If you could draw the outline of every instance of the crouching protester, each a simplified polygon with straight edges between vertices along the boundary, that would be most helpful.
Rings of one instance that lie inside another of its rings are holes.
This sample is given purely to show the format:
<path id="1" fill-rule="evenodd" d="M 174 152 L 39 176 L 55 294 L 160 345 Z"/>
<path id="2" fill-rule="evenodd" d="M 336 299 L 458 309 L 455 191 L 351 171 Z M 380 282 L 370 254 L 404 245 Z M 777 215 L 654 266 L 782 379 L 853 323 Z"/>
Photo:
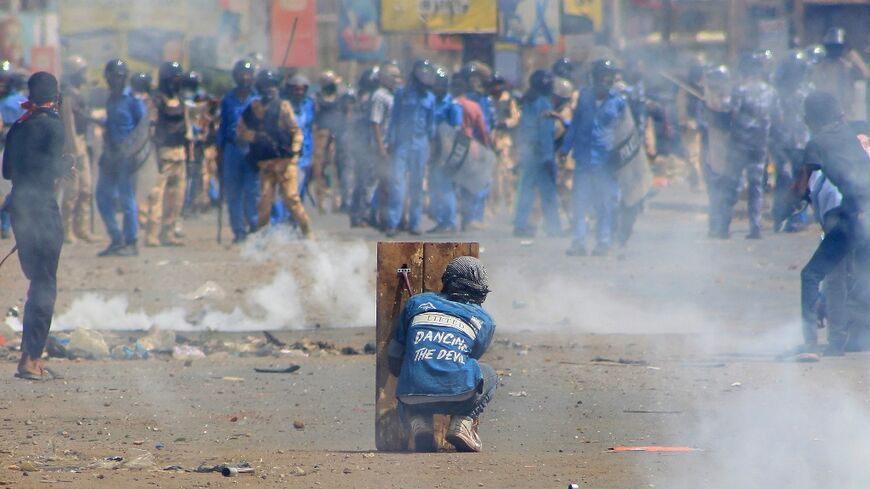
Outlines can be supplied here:
<path id="1" fill-rule="evenodd" d="M 842 109 L 834 96 L 825 92 L 813 92 L 805 99 L 805 119 L 812 133 L 812 138 L 807 145 L 801 175 L 794 187 L 795 199 L 804 198 L 808 194 L 810 174 L 818 169 L 843 196 L 840 204 L 825 213 L 825 236 L 809 261 L 801 272 L 801 303 L 804 343 L 798 350 L 798 361 L 818 361 L 818 355 L 823 351 L 818 346 L 816 305 L 819 298 L 819 286 L 823 279 L 835 273 L 840 265 L 851 256 L 856 264 L 864 263 L 868 255 L 868 244 L 865 221 L 865 213 L 870 207 L 870 160 L 854 130 L 844 122 Z M 823 352 L 827 355 L 843 355 L 847 334 L 835 334 L 830 339 L 828 349 Z"/>
<path id="2" fill-rule="evenodd" d="M 408 424 L 416 451 L 437 451 L 433 431 L 433 414 L 442 414 L 452 416 L 445 439 L 461 452 L 480 452 L 482 445 L 478 432 L 480 416 L 493 394 L 499 379 L 492 366 L 479 362 L 491 343 L 495 329 L 494 319 L 481 307 L 489 292 L 486 270 L 478 259 L 466 255 L 450 261 L 442 277 L 443 288 L 441 293 L 421 293 L 410 298 L 398 320 L 395 335 L 389 346 L 390 371 L 399 378 L 396 390 L 400 412 Z"/>
<path id="3" fill-rule="evenodd" d="M 59 179 L 71 175 L 73 160 L 63 158 L 64 140 L 64 125 L 59 114 L 59 87 L 55 76 L 45 72 L 37 72 L 28 80 L 29 100 L 22 105 L 27 110 L 9 130 L 3 157 L 2 177 L 12 181 L 11 219 L 21 267 L 30 284 L 24 311 L 22 353 L 15 376 L 23 379 L 40 380 L 45 378 L 46 371 L 40 359 L 49 333 L 57 292 L 57 272 L 64 234 L 56 193 Z"/>

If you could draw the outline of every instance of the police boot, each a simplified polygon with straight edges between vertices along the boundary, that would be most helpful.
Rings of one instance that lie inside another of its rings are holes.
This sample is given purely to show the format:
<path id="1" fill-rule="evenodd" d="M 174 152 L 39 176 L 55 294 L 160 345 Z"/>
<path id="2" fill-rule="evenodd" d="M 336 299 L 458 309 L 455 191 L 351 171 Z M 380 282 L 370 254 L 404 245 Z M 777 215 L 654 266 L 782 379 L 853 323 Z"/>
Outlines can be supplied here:
<path id="1" fill-rule="evenodd" d="M 64 228 L 64 244 L 72 244 L 77 241 L 76 236 L 70 223 L 65 223 Z"/>
<path id="2" fill-rule="evenodd" d="M 71 244 L 76 242 L 76 237 L 74 231 L 73 220 L 71 212 L 66 212 L 62 214 L 63 227 L 64 231 L 64 244 Z"/>
<path id="3" fill-rule="evenodd" d="M 299 227 L 300 231 L 305 239 L 310 240 L 314 240 L 315 236 L 312 230 L 309 222 L 300 222 Z"/>
<path id="4" fill-rule="evenodd" d="M 81 197 L 83 203 L 79 207 L 73 218 L 73 228 L 76 237 L 82 241 L 88 243 L 95 243 L 95 238 L 90 232 L 86 223 L 88 215 L 90 216 L 91 195 L 86 195 Z"/>
<path id="5" fill-rule="evenodd" d="M 164 246 L 170 246 L 175 247 L 180 246 L 184 246 L 184 242 L 176 235 L 176 229 L 174 225 L 170 225 L 163 229 L 162 233 L 161 231 L 159 242 Z"/>
<path id="6" fill-rule="evenodd" d="M 153 222 L 148 222 L 146 226 L 145 247 L 157 247 L 161 245 L 160 240 L 158 234 L 158 224 Z"/>

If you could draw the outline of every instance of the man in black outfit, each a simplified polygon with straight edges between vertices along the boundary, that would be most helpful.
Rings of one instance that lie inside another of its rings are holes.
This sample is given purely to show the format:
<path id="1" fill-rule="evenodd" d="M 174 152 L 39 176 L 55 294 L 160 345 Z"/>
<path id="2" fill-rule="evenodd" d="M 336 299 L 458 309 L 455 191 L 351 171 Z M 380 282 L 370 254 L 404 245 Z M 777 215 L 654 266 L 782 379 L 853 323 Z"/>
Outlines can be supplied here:
<path id="1" fill-rule="evenodd" d="M 30 282 L 23 320 L 22 354 L 15 377 L 38 381 L 44 378 L 45 370 L 40 359 L 49 333 L 57 292 L 56 276 L 63 239 L 63 228 L 56 197 L 56 187 L 59 179 L 71 172 L 70 162 L 63 157 L 64 127 L 59 112 L 59 92 L 57 78 L 46 72 L 38 72 L 28 79 L 29 99 L 23 106 L 28 110 L 9 130 L 3 160 L 2 176 L 11 181 L 13 186 L 11 205 L 12 227 L 23 272 Z"/>
<path id="2" fill-rule="evenodd" d="M 858 139 L 855 131 L 844 122 L 844 113 L 835 96 L 829 93 L 816 91 L 809 94 L 805 100 L 805 119 L 813 137 L 806 146 L 801 176 L 794 188 L 797 199 L 807 194 L 809 174 L 815 170 L 821 170 L 825 177 L 838 188 L 843 197 L 840 207 L 828 214 L 836 213 L 836 224 L 829 230 L 810 260 L 801 272 L 801 306 L 804 341 L 797 359 L 801 361 L 818 361 L 818 356 L 821 351 L 818 345 L 815 308 L 819 295 L 819 284 L 849 253 L 854 253 L 855 263 L 865 263 L 868 256 L 868 245 L 864 213 L 870 210 L 870 159 Z M 824 354 L 837 356 L 843 354 L 846 342 L 832 340 Z"/>

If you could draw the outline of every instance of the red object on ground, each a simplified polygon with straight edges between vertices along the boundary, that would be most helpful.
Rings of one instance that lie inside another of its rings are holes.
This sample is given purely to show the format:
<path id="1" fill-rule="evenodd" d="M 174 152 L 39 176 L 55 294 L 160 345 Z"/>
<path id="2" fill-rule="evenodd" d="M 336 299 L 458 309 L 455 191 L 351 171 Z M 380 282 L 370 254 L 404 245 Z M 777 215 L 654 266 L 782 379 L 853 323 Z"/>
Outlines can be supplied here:
<path id="1" fill-rule="evenodd" d="M 690 447 L 668 446 L 622 446 L 609 448 L 608 451 L 616 453 L 621 452 L 650 452 L 673 453 L 680 453 L 700 451 L 700 449 Z"/>

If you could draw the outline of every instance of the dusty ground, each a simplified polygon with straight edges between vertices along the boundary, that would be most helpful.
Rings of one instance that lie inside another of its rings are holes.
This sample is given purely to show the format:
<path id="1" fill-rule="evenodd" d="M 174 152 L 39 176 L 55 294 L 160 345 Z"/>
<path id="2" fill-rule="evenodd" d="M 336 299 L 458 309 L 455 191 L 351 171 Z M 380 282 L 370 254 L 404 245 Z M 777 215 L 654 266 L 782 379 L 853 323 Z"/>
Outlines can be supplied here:
<path id="1" fill-rule="evenodd" d="M 628 249 L 605 258 L 565 259 L 566 239 L 522 241 L 512 238 L 503 219 L 478 236 L 496 289 L 489 304 L 499 324 L 496 343 L 485 359 L 503 373 L 503 382 L 482 422 L 483 454 L 379 454 L 374 447 L 374 357 L 315 354 L 308 357 L 246 358 L 224 353 L 186 363 L 180 360 L 50 362 L 66 379 L 38 384 L 13 379 L 14 363 L 0 364 L 0 487 L 326 487 L 349 488 L 469 487 L 564 488 L 572 480 L 584 487 L 727 487 L 870 488 L 870 397 L 866 386 L 868 354 L 853 354 L 808 365 L 776 361 L 775 356 L 798 339 L 798 272 L 816 243 L 816 234 L 769 235 L 759 242 L 745 242 L 746 221 L 738 221 L 730 242 L 706 240 L 702 196 L 665 188 L 650 204 Z M 342 217 L 316 217 L 323 248 L 315 249 L 293 242 L 265 247 L 259 254 L 213 243 L 213 215 L 187 222 L 190 245 L 181 249 L 144 249 L 136 259 L 96 259 L 96 246 L 76 245 L 65 247 L 60 276 L 59 314 L 86 292 L 126 297 L 132 307 L 152 315 L 176 306 L 195 319 L 197 311 L 250 307 L 249 292 L 273 281 L 277 269 L 305 274 L 301 262 L 330 253 L 341 264 L 342 245 L 365 241 L 371 251 L 378 236 L 370 230 L 348 230 Z M 275 332 L 283 341 L 321 340 L 358 348 L 374 338 L 373 319 L 357 328 L 335 328 L 330 316 L 349 317 L 346 304 L 368 311 L 353 291 L 329 281 L 337 291 L 333 306 L 306 307 L 283 326 L 307 328 Z M 0 272 L 0 308 L 20 304 L 25 285 L 14 261 Z M 168 465 L 189 468 L 242 461 L 252 463 L 257 473 L 228 479 L 216 474 L 163 471 Z M 701 450 L 689 453 L 608 453 L 608 448 L 628 445 L 685 446 Z M 208 280 L 216 281 L 228 294 L 221 300 L 191 301 L 183 297 Z M 302 366 L 293 374 L 257 374 L 254 366 Z M 371 255 L 355 270 L 343 272 L 365 276 L 375 271 Z M 317 288 L 301 279 L 300 296 L 307 297 Z M 634 366 L 600 359 L 640 361 Z"/>

